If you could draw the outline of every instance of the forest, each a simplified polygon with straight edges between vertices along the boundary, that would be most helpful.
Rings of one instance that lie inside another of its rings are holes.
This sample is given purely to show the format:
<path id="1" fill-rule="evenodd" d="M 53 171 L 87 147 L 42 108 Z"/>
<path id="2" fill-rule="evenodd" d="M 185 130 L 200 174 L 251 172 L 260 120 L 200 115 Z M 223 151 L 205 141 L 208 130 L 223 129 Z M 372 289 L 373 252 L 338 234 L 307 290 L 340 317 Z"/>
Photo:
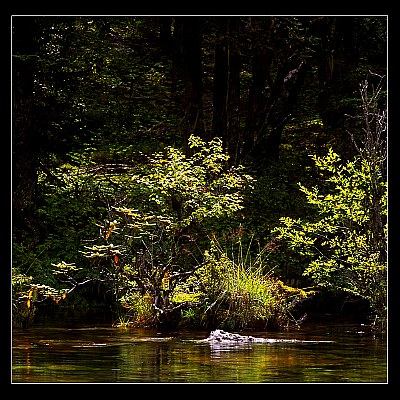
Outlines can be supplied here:
<path id="1" fill-rule="evenodd" d="M 114 325 L 165 328 L 281 329 L 299 326 L 309 312 L 348 311 L 366 313 L 376 329 L 386 329 L 387 303 L 387 17 L 380 16 L 12 16 L 12 325 L 26 328 L 45 312 L 110 312 Z"/>

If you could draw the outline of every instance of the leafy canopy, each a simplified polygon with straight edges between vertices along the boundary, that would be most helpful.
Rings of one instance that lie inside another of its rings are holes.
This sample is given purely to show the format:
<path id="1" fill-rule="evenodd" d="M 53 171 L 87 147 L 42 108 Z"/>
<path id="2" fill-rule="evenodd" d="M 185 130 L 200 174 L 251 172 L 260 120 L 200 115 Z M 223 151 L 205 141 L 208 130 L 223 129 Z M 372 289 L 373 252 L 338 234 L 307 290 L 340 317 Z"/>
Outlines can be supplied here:
<path id="1" fill-rule="evenodd" d="M 230 156 L 224 153 L 221 138 L 215 138 L 207 144 L 201 138 L 191 135 L 188 142 L 189 146 L 195 153 L 191 156 L 187 156 L 181 151 L 172 147 L 166 147 L 165 151 L 155 154 L 148 165 L 133 178 L 150 202 L 149 208 L 171 218 L 172 227 L 187 226 L 192 223 L 200 223 L 205 220 L 225 216 L 229 216 L 243 207 L 243 196 L 241 192 L 245 187 L 250 186 L 254 179 L 249 175 L 242 173 L 242 166 L 227 168 L 227 161 Z"/>
<path id="2" fill-rule="evenodd" d="M 310 189 L 299 184 L 301 190 L 306 196 L 307 202 L 316 207 L 316 217 L 314 221 L 308 221 L 286 217 L 280 218 L 281 224 L 272 231 L 281 239 L 287 242 L 289 247 L 307 258 L 309 263 L 303 274 L 311 277 L 318 285 L 347 292 L 367 300 L 377 315 L 384 315 L 386 308 L 386 240 L 387 236 L 386 225 L 386 183 L 377 164 L 359 156 L 343 164 L 338 154 L 330 149 L 325 157 L 312 156 L 315 164 L 325 178 L 325 185 L 317 186 Z"/>
<path id="3" fill-rule="evenodd" d="M 216 138 L 207 143 L 198 137 L 190 136 L 188 145 L 194 154 L 188 156 L 180 150 L 169 146 L 162 152 L 147 157 L 147 163 L 136 167 L 130 173 L 130 183 L 126 184 L 126 176 L 117 180 L 125 187 L 123 207 L 118 196 L 115 205 L 110 207 L 109 220 L 100 226 L 100 243 L 92 246 L 85 246 L 84 254 L 91 262 L 99 277 L 106 280 L 120 304 L 139 320 L 145 320 L 151 324 L 167 320 L 172 312 L 197 304 L 192 292 L 189 297 L 182 289 L 185 285 L 185 281 L 204 265 L 204 254 L 201 247 L 209 232 L 216 228 L 219 218 L 227 219 L 243 207 L 243 190 L 251 185 L 253 178 L 243 172 L 241 167 L 229 167 L 227 161 L 229 156 L 224 153 L 221 139 Z M 118 177 L 113 177 L 114 183 Z"/>

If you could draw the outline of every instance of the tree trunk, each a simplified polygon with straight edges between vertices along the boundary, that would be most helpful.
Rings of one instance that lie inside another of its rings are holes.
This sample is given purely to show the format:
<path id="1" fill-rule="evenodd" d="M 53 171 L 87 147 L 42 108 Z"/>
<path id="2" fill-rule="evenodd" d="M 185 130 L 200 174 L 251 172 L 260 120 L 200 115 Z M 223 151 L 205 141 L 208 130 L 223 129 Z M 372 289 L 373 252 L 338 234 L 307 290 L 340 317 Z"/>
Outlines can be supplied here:
<path id="1" fill-rule="evenodd" d="M 241 154 L 242 141 L 240 133 L 240 78 L 241 64 L 239 40 L 238 36 L 240 28 L 240 20 L 237 18 L 230 18 L 229 31 L 230 38 L 229 49 L 229 69 L 228 92 L 228 109 L 227 134 L 228 152 L 231 158 L 231 163 L 235 165 L 239 164 L 240 152 Z"/>
<path id="2" fill-rule="evenodd" d="M 299 61 L 299 66 L 291 70 L 285 72 L 278 82 L 275 83 L 275 88 L 271 96 L 275 104 L 280 97 L 281 106 L 272 113 L 269 123 L 271 128 L 267 135 L 263 135 L 259 148 L 262 149 L 262 157 L 268 160 L 276 160 L 279 158 L 280 146 L 284 129 L 289 120 L 304 82 L 306 76 L 309 70 L 309 65 L 302 61 Z"/>
<path id="3" fill-rule="evenodd" d="M 171 33 L 172 17 L 168 16 L 163 16 L 165 17 L 160 17 L 159 21 L 160 25 L 160 32 L 159 37 L 162 44 L 169 45 L 169 44 L 171 40 Z"/>
<path id="4" fill-rule="evenodd" d="M 248 105 L 245 129 L 243 149 L 246 156 L 252 154 L 258 145 L 260 139 L 261 129 L 265 122 L 266 116 L 268 112 L 266 108 L 266 100 L 265 91 L 267 80 L 269 80 L 269 73 L 272 60 L 271 50 L 267 47 L 269 38 L 268 32 L 265 32 L 264 40 L 260 44 L 260 39 L 256 30 L 252 28 L 251 36 L 252 50 L 251 64 L 252 80 L 249 92 Z"/>
<path id="5" fill-rule="evenodd" d="M 240 20 L 234 17 L 230 18 L 223 17 L 218 20 L 220 39 L 215 46 L 214 81 L 212 134 L 222 138 L 224 146 L 227 150 L 231 158 L 231 163 L 236 164 L 238 160 L 238 154 L 240 150 L 239 136 L 240 128 L 240 116 L 239 112 L 240 100 L 240 71 L 241 67 L 239 42 L 237 36 Z"/>
<path id="6" fill-rule="evenodd" d="M 224 145 L 226 145 L 227 126 L 228 86 L 228 53 L 227 32 L 228 18 L 219 18 L 219 34 L 221 39 L 215 44 L 214 76 L 213 93 L 213 108 L 212 131 L 212 137 L 219 137 L 223 138 Z"/>
<path id="7" fill-rule="evenodd" d="M 37 52 L 34 34 L 36 27 L 35 17 L 13 17 L 13 32 L 12 51 L 13 55 L 12 66 L 12 91 L 13 97 L 12 120 L 12 159 L 13 163 L 12 178 L 12 187 L 13 191 L 12 204 L 14 234 L 18 235 L 17 231 L 22 230 L 35 231 L 32 221 L 35 201 L 37 178 L 38 156 L 39 151 L 34 106 L 34 74 Z"/>
<path id="8" fill-rule="evenodd" d="M 254 26 L 252 32 L 252 82 L 249 92 L 248 111 L 245 130 L 244 145 L 244 153 L 251 156 L 261 166 L 270 161 L 278 159 L 283 130 L 288 122 L 308 70 L 308 66 L 301 56 L 301 45 L 297 48 L 277 42 L 274 37 L 277 24 L 274 17 L 263 21 L 254 21 Z M 281 35 L 290 31 L 290 27 L 284 27 L 280 29 L 286 29 Z M 279 50 L 280 55 L 274 54 Z"/>
<path id="9" fill-rule="evenodd" d="M 203 102 L 202 97 L 203 93 L 202 74 L 202 61 L 201 44 L 200 21 L 198 17 L 176 17 L 174 34 L 175 44 L 175 61 L 176 75 L 182 79 L 183 83 L 183 97 L 182 106 L 184 111 L 183 124 L 183 135 L 186 143 L 189 136 L 192 134 L 199 136 L 203 136 L 204 132 L 203 109 Z"/>

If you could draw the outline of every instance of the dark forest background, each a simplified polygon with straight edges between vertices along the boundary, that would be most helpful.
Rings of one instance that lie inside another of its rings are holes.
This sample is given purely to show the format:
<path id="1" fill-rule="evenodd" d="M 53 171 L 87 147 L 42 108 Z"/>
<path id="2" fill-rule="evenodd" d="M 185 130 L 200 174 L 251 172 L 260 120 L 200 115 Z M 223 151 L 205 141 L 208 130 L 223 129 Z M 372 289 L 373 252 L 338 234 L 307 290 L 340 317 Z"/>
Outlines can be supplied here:
<path id="1" fill-rule="evenodd" d="M 122 198 L 117 183 L 107 179 L 108 173 L 122 173 L 146 161 L 145 155 L 161 151 L 169 146 L 181 149 L 189 156 L 188 137 L 195 135 L 207 141 L 219 136 L 229 157 L 229 166 L 241 166 L 256 179 L 255 189 L 246 195 L 244 209 L 231 221 L 219 224 L 221 232 L 240 228 L 264 246 L 272 242 L 271 231 L 278 223 L 280 217 L 307 218 L 313 211 L 298 189 L 298 182 L 310 186 L 318 183 L 320 178 L 309 155 L 324 156 L 330 147 L 346 161 L 358 154 L 354 143 L 362 143 L 363 129 L 355 127 L 353 117 L 361 113 L 360 84 L 367 79 L 371 86 L 378 85 L 387 73 L 387 18 L 383 16 L 229 16 L 63 17 L 17 16 L 12 18 L 12 265 L 20 272 L 50 286 L 59 286 L 51 267 L 64 260 L 79 265 L 90 272 L 90 264 L 79 249 L 98 234 L 98 224 Z M 295 287 L 304 287 L 311 283 L 303 276 L 304 261 L 291 252 L 272 252 L 268 262 L 282 280 Z M 70 303 L 85 309 L 108 302 L 101 285 L 93 284 L 76 293 Z M 354 299 L 338 294 L 336 310 Z M 385 107 L 385 89 L 380 104 Z"/>

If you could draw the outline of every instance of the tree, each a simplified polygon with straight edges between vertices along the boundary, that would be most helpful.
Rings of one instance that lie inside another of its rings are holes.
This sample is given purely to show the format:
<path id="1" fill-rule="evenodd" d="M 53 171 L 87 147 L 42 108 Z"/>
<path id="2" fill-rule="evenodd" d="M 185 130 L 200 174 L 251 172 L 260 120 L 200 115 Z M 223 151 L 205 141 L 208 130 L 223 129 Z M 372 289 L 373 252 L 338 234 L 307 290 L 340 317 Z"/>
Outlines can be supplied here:
<path id="1" fill-rule="evenodd" d="M 318 84 L 318 92 L 316 93 L 318 113 L 322 121 L 326 135 L 338 151 L 347 158 L 354 156 L 356 150 L 352 145 L 350 137 L 346 132 L 347 115 L 354 115 L 357 111 L 359 99 L 355 82 L 360 82 L 371 70 L 382 76 L 386 74 L 387 64 L 386 60 L 387 42 L 387 18 L 383 16 L 379 17 L 367 17 L 363 16 L 351 18 L 344 16 L 330 16 L 317 19 L 313 29 L 316 36 L 320 38 L 316 48 L 317 69 L 316 80 Z"/>
<path id="2" fill-rule="evenodd" d="M 37 125 L 34 96 L 34 79 L 38 57 L 37 40 L 36 36 L 37 30 L 37 22 L 34 18 L 24 17 L 13 17 L 13 61 L 12 65 L 13 71 L 13 116 L 12 125 L 13 157 L 13 191 L 12 202 L 14 227 L 29 231 L 32 236 L 37 235 L 36 229 L 33 219 L 35 205 L 39 149 L 38 144 L 39 131 Z M 18 233 L 14 229 L 14 234 Z"/>
<path id="3" fill-rule="evenodd" d="M 362 83 L 361 88 L 362 104 L 365 138 L 362 149 L 357 147 L 359 153 L 353 160 L 345 162 L 330 148 L 327 155 L 321 157 L 313 156 L 316 167 L 321 171 L 325 184 L 309 189 L 299 183 L 301 191 L 306 195 L 307 202 L 316 208 L 315 218 L 310 221 L 285 217 L 281 218 L 281 225 L 275 228 L 273 232 L 288 244 L 291 249 L 306 257 L 308 264 L 303 274 L 309 276 L 317 285 L 346 292 L 366 300 L 377 317 L 385 324 L 387 307 L 387 198 L 385 169 L 386 149 L 386 111 L 380 112 L 377 106 L 381 87 L 375 88 L 372 97 L 368 96 L 367 83 Z"/>
<path id="4" fill-rule="evenodd" d="M 230 157 L 228 163 L 235 165 L 246 164 L 258 178 L 256 201 L 249 200 L 241 212 L 246 218 L 242 222 L 263 238 L 281 214 L 282 207 L 296 213 L 296 217 L 304 211 L 294 194 L 295 182 L 305 175 L 310 161 L 305 155 L 311 147 L 318 154 L 328 142 L 342 157 L 350 149 L 351 139 L 340 131 L 334 133 L 332 122 L 342 127 L 344 114 L 352 112 L 358 103 L 354 98 L 354 82 L 372 66 L 377 66 L 380 73 L 385 66 L 385 17 L 256 17 L 252 16 L 204 17 L 89 17 L 13 17 L 13 231 L 14 235 L 13 262 L 22 274 L 28 271 L 35 282 L 53 285 L 53 275 L 48 266 L 66 258 L 72 263 L 81 261 L 76 250 L 83 237 L 91 237 L 91 219 L 102 219 L 111 205 L 121 204 L 133 193 L 140 198 L 138 189 L 125 191 L 123 179 L 146 159 L 138 150 L 153 155 L 168 146 L 176 148 L 186 147 L 191 131 L 206 141 L 218 135 Z M 169 197 L 170 212 L 185 225 L 190 212 L 182 206 L 182 196 Z M 201 228 L 207 231 L 215 222 L 204 218 Z M 326 135 L 315 133 L 309 121 L 315 122 Z M 199 223 L 187 228 L 200 237 Z M 218 226 L 229 224 L 229 220 L 219 219 Z M 358 146 L 360 138 L 356 130 L 353 136 Z M 326 69 L 333 65 L 332 74 Z M 353 57 L 355 48 L 359 57 Z"/>
<path id="5" fill-rule="evenodd" d="M 92 264 L 92 270 L 97 271 L 97 277 L 79 276 L 81 268 L 62 262 L 55 265 L 55 274 L 65 283 L 72 285 L 66 293 L 95 279 L 103 282 L 114 295 L 117 306 L 118 324 L 132 323 L 137 326 L 154 326 L 169 328 L 178 324 L 184 319 L 190 320 L 197 325 L 227 326 L 240 329 L 268 325 L 277 328 L 288 326 L 290 322 L 298 323 L 290 312 L 314 292 L 285 286 L 282 281 L 272 275 L 272 271 L 265 271 L 268 248 L 259 249 L 259 254 L 252 258 L 250 248 L 244 253 L 242 246 L 242 227 L 231 237 L 238 254 L 229 256 L 217 239 L 217 234 L 229 225 L 229 218 L 242 209 L 243 194 L 246 187 L 251 186 L 253 179 L 244 173 L 241 166 L 227 166 L 229 156 L 223 152 L 222 139 L 216 138 L 207 143 L 192 135 L 189 139 L 189 147 L 195 151 L 191 157 L 172 147 L 167 147 L 164 152 L 153 154 L 148 160 L 148 164 L 134 170 L 129 176 L 108 174 L 108 179 L 124 184 L 125 189 L 120 188 L 126 195 L 123 206 L 110 206 L 110 218 L 99 226 L 101 243 L 86 247 L 83 252 Z"/>
<path id="6" fill-rule="evenodd" d="M 229 19 L 222 17 L 217 20 L 219 28 L 219 36 L 215 44 L 213 88 L 213 110 L 212 131 L 214 135 L 221 137 L 226 137 L 227 133 L 227 115 L 228 109 L 227 105 L 228 99 L 228 82 L 229 70 L 228 53 L 229 55 L 228 46 L 229 46 L 227 32 Z"/>
<path id="7" fill-rule="evenodd" d="M 204 136 L 203 105 L 202 53 L 201 50 L 202 39 L 201 26 L 201 19 L 197 17 L 174 17 L 175 63 L 178 77 L 183 80 L 183 97 L 181 105 L 184 111 L 183 122 L 183 137 L 186 144 L 189 135 Z"/>
<path id="8" fill-rule="evenodd" d="M 306 19 L 297 18 L 271 17 L 266 18 L 254 17 L 249 19 L 251 48 L 251 84 L 249 92 L 244 139 L 244 154 L 251 155 L 254 159 L 266 162 L 278 159 L 283 132 L 286 125 L 290 120 L 300 92 L 306 77 L 310 70 L 310 60 L 314 52 L 315 38 L 310 32 L 313 22 Z"/>
<path id="9" fill-rule="evenodd" d="M 240 44 L 240 38 L 242 22 L 240 18 L 234 17 L 227 18 L 221 17 L 216 20 L 218 26 L 217 37 L 215 43 L 213 90 L 213 101 L 212 134 L 222 138 L 224 146 L 227 150 L 233 165 L 238 162 L 242 145 L 240 137 L 240 73 L 241 69 Z"/>
<path id="10" fill-rule="evenodd" d="M 203 257 L 202 249 L 208 242 L 208 236 L 221 219 L 228 218 L 241 209 L 243 198 L 242 191 L 252 182 L 252 178 L 244 173 L 241 166 L 235 167 L 228 167 L 226 162 L 228 157 L 223 151 L 221 139 L 216 138 L 207 144 L 198 137 L 192 135 L 189 139 L 189 147 L 195 151 L 191 157 L 172 147 L 167 147 L 164 152 L 158 153 L 150 157 L 147 164 L 137 170 L 130 177 L 126 186 L 127 176 L 114 177 L 113 181 L 125 182 L 125 193 L 129 194 L 123 206 L 111 206 L 110 217 L 100 228 L 102 244 L 86 247 L 84 253 L 93 263 L 94 268 L 98 270 L 97 279 L 104 281 L 113 292 L 117 301 L 122 303 L 126 309 L 138 311 L 138 302 L 147 304 L 147 323 L 161 325 L 171 323 L 173 314 L 185 307 L 193 306 L 194 302 L 186 299 L 197 297 L 187 294 L 185 302 L 176 300 L 186 280 L 207 262 Z M 75 270 L 67 269 L 66 280 L 70 282 L 72 287 L 78 287 L 76 279 L 70 273 Z M 57 265 L 62 273 L 66 266 L 64 262 Z"/>

